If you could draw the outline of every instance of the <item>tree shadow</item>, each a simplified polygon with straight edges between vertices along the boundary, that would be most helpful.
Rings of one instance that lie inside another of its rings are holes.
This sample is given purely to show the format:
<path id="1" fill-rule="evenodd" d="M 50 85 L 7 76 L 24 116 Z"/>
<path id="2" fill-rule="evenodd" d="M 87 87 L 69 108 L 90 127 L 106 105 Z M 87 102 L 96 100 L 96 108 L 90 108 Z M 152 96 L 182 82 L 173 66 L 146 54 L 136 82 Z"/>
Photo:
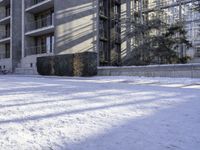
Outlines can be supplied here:
<path id="1" fill-rule="evenodd" d="M 57 118 L 60 121 L 70 119 L 77 128 L 82 126 L 74 124 L 76 116 L 83 116 L 90 120 L 94 120 L 102 129 L 89 135 L 86 133 L 90 131 L 87 127 L 85 136 L 79 136 L 80 140 L 76 142 L 72 134 L 72 142 L 65 140 L 71 136 L 65 135 L 59 139 L 67 144 L 61 143 L 55 140 L 54 142 L 61 145 L 62 149 L 67 149 L 78 150 L 76 149 L 86 150 L 123 149 L 127 150 L 138 149 L 187 149 L 190 147 L 195 150 L 195 146 L 199 146 L 200 142 L 198 136 L 200 129 L 198 118 L 200 114 L 199 108 L 199 90 L 195 89 L 188 89 L 165 87 L 146 85 L 136 85 L 125 82 L 118 81 L 108 82 L 104 82 L 97 79 L 89 79 L 85 80 L 82 78 L 76 79 L 70 78 L 66 79 L 60 78 L 36 78 L 28 77 L 8 78 L 4 77 L 2 81 L 2 87 L 0 90 L 0 112 L 2 117 L 5 111 L 15 112 L 17 114 L 8 114 L 4 119 L 0 118 L 0 126 L 6 126 L 11 124 L 15 125 L 22 124 L 36 124 L 43 121 L 58 124 Z M 7 96 L 19 97 L 20 94 L 25 95 L 23 99 L 7 99 Z M 12 85 L 12 81 L 16 88 L 12 89 L 3 89 L 4 86 Z M 97 127 L 89 123 L 92 131 Z M 28 96 L 32 93 L 32 97 Z M 68 126 L 70 124 L 62 124 Z M 3 96 L 5 99 L 1 99 Z M 20 110 L 19 112 L 15 110 Z"/>

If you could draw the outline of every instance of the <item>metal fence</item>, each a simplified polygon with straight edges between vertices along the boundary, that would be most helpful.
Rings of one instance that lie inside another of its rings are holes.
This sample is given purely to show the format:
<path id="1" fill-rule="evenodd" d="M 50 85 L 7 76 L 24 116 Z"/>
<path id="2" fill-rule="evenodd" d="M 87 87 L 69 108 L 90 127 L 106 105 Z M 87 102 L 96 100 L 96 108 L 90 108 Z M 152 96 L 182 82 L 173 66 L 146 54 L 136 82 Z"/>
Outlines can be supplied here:
<path id="1" fill-rule="evenodd" d="M 10 36 L 10 31 L 0 31 L 0 39 L 3 39 L 11 37 Z"/>
<path id="2" fill-rule="evenodd" d="M 42 54 L 47 53 L 48 47 L 47 45 L 41 45 L 37 46 L 27 47 L 25 50 L 25 55 L 28 56 L 26 55 L 31 55 Z"/>
<path id="3" fill-rule="evenodd" d="M 51 16 L 47 16 L 47 17 L 33 21 L 34 22 L 30 22 L 26 24 L 26 31 L 30 31 L 46 27 L 51 26 L 54 24 L 53 21 L 53 17 Z"/>

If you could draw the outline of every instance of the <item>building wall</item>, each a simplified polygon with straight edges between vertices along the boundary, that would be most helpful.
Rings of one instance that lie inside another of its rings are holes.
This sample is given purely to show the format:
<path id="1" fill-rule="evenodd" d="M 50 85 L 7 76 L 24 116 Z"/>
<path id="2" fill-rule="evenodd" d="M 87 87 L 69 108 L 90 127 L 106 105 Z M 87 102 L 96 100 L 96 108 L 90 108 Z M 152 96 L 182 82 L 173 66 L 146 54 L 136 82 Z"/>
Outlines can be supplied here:
<path id="1" fill-rule="evenodd" d="M 11 59 L 0 59 L 0 63 L 1 69 L 5 69 L 11 71 L 12 71 L 12 63 Z"/>
<path id="2" fill-rule="evenodd" d="M 0 65 L 1 69 L 10 71 L 11 73 L 12 69 L 12 56 L 9 57 L 11 58 L 4 58 L 0 59 Z M 7 1 L 6 3 L 4 3 L 5 1 L 1 3 L 0 10 L 0 17 L 1 15 L 0 19 L 4 19 L 5 17 L 5 5 L 7 2 L 11 3 L 10 4 L 12 10 L 13 5 L 12 7 L 12 1 L 14 0 L 11 0 Z M 0 45 L 0 49 L 1 49 L 0 55 L 3 55 L 1 54 L 5 55 L 5 43 L 1 43 Z M 5 35 L 5 24 L 1 25 L 0 26 L 0 32 Z M 11 23 L 12 17 L 12 13 L 10 13 L 10 15 L 11 19 L 9 23 L 10 23 L 11 27 L 12 27 Z M 10 49 L 10 56 L 12 53 L 12 46 Z M 13 40 L 9 40 L 10 45 L 12 41 Z M 10 36 L 12 39 L 12 35 L 11 33 Z M 5 39 L 5 37 L 1 39 L 1 40 Z M 12 34 L 12 29 L 11 28 L 11 32 Z"/>
<path id="3" fill-rule="evenodd" d="M 97 51 L 96 44 L 97 43 L 96 38 L 97 32 L 96 28 L 97 22 L 97 0 L 55 0 L 55 50 L 55 54 L 63 54 L 76 53 L 88 51 L 96 52 Z"/>

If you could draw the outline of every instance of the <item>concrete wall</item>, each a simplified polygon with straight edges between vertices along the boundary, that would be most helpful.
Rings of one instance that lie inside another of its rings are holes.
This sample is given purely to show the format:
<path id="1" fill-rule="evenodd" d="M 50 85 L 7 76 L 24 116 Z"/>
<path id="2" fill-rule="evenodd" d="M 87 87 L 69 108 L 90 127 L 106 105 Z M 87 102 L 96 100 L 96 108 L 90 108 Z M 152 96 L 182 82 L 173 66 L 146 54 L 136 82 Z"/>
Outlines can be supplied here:
<path id="1" fill-rule="evenodd" d="M 0 65 L 3 70 L 4 70 L 4 66 L 5 66 L 5 70 L 11 71 L 12 69 L 12 62 L 10 58 L 8 59 L 0 59 Z"/>
<path id="2" fill-rule="evenodd" d="M 14 68 L 16 68 L 21 59 L 22 42 L 22 1 L 16 0 L 12 0 L 12 17 L 11 21 L 12 33 L 11 31 L 12 38 L 11 43 L 12 41 L 11 47 L 12 53 L 11 51 L 12 57 L 11 55 L 12 61 L 12 67 L 14 72 Z"/>
<path id="3" fill-rule="evenodd" d="M 32 69 L 33 72 L 34 70 L 34 74 L 37 74 L 37 70 L 36 63 L 37 57 L 47 56 L 51 56 L 53 54 L 39 54 L 35 55 L 32 55 L 24 57 L 21 61 L 21 67 L 24 68 L 28 69 Z M 31 66 L 32 63 L 32 68 Z"/>
<path id="4" fill-rule="evenodd" d="M 99 67 L 98 70 L 98 75 L 103 76 L 136 76 L 155 77 L 170 77 L 174 78 L 179 77 L 198 78 L 200 78 L 200 64 L 186 64 L 184 65 L 161 65 L 143 66 L 139 66 L 121 67 Z"/>
<path id="5" fill-rule="evenodd" d="M 88 51 L 95 52 L 96 50 L 96 37 L 97 31 L 96 33 L 97 13 L 97 0 L 55 0 L 55 5 L 54 9 L 55 13 L 55 54 L 66 54 L 82 52 Z"/>

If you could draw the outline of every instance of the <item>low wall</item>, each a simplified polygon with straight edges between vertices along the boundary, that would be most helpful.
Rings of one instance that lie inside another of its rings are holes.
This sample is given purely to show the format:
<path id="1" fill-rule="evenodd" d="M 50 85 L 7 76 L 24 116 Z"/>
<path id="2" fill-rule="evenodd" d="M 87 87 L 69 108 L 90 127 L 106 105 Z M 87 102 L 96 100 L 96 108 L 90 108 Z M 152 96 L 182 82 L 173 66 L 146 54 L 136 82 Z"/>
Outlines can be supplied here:
<path id="1" fill-rule="evenodd" d="M 7 71 L 12 72 L 12 61 L 9 57 L 8 59 L 0 59 L 0 68 L 3 70 L 9 70 Z"/>
<path id="2" fill-rule="evenodd" d="M 135 76 L 154 77 L 169 77 L 176 78 L 180 77 L 195 78 L 200 78 L 200 64 L 177 64 L 175 65 L 159 65 L 141 66 L 136 66 L 118 67 L 99 67 L 98 70 L 98 75 L 103 76 Z"/>

